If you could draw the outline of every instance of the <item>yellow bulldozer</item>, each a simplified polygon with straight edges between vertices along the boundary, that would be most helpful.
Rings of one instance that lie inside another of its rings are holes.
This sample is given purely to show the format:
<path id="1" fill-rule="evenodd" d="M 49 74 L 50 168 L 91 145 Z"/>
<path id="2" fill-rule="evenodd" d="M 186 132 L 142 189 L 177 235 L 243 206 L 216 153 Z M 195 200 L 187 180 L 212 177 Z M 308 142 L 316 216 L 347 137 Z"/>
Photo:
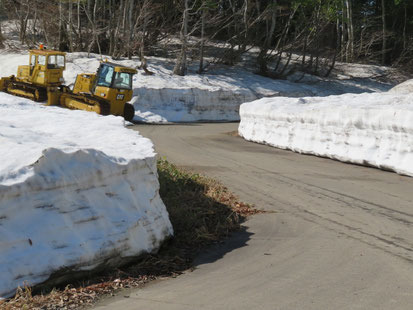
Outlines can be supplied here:
<path id="1" fill-rule="evenodd" d="M 106 61 L 101 63 L 96 74 L 84 73 L 77 76 L 76 81 L 72 90 L 66 86 L 55 88 L 50 88 L 48 92 L 48 105 L 58 105 L 72 109 L 92 111 L 102 115 L 115 115 L 122 116 L 129 121 L 133 119 L 135 112 L 134 107 L 126 102 L 130 101 L 133 95 L 132 84 L 133 75 L 137 73 L 136 69 L 130 68 L 115 64 Z"/>
<path id="2" fill-rule="evenodd" d="M 72 89 L 64 85 L 63 72 L 65 69 L 65 53 L 41 48 L 37 50 L 30 50 L 30 65 L 18 67 L 17 76 L 4 77 L 0 79 L 0 90 L 11 94 L 28 98 L 37 101 L 47 101 L 47 105 L 57 105 L 72 109 L 92 111 L 102 115 L 115 115 L 122 116 L 129 121 L 133 119 L 135 111 L 132 105 L 126 102 L 130 101 L 133 95 L 132 84 L 133 75 L 137 73 L 136 69 L 126 67 L 105 61 L 101 62 L 97 72 L 93 74 L 87 73 L 79 74 Z"/>
<path id="3" fill-rule="evenodd" d="M 48 88 L 56 88 L 62 85 L 64 81 L 63 76 L 63 72 L 65 69 L 65 53 L 56 51 L 52 51 L 41 49 L 36 50 L 30 50 L 30 64 L 19 66 L 17 72 L 17 76 L 4 77 L 0 79 L 0 91 L 2 91 L 19 96 L 28 98 L 39 102 L 47 100 L 47 94 Z"/>

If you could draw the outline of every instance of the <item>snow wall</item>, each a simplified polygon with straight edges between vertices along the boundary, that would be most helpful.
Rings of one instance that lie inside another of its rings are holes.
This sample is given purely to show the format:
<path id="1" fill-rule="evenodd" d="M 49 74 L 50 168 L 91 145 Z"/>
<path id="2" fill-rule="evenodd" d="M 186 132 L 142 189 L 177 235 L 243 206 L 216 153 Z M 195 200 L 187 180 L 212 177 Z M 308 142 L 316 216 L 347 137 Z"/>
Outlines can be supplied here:
<path id="1" fill-rule="evenodd" d="M 93 113 L 81 111 L 72 111 L 55 107 L 45 107 L 27 100 L 0 93 L 0 298 L 13 295 L 17 286 L 27 283 L 33 286 L 51 278 L 64 277 L 75 272 L 94 270 L 111 266 L 117 266 L 144 253 L 156 251 L 164 239 L 172 235 L 173 231 L 166 209 L 160 197 L 155 155 L 151 141 L 141 136 L 135 131 L 124 128 L 123 118 L 111 116 L 103 117 Z"/>
<path id="2" fill-rule="evenodd" d="M 345 162 L 369 165 L 406 175 L 413 176 L 413 95 L 389 93 L 359 94 L 349 94 L 337 96 L 302 98 L 266 98 L 241 105 L 240 111 L 241 121 L 239 127 L 239 134 L 247 140 L 270 145 L 278 148 L 291 150 L 296 152 L 332 158 Z"/>
<path id="3" fill-rule="evenodd" d="M 257 99 L 250 91 L 245 91 L 235 92 L 223 89 L 215 90 L 209 90 L 197 88 L 180 89 L 166 88 L 145 88 L 141 87 L 134 90 L 134 97 L 132 101 L 136 111 L 134 120 L 138 121 L 153 122 L 157 123 L 162 122 L 185 122 L 208 121 L 235 121 L 239 120 L 239 107 L 242 103 Z"/>

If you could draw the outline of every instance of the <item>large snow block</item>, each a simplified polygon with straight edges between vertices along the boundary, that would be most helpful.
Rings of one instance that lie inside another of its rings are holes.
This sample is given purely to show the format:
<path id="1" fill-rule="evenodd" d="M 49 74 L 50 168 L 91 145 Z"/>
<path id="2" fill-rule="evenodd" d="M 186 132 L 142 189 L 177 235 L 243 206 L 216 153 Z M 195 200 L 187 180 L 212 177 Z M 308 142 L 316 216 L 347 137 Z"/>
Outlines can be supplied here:
<path id="1" fill-rule="evenodd" d="M 155 155 L 152 143 L 134 131 L 126 129 L 122 118 L 113 116 L 103 117 L 93 113 L 81 111 L 71 111 L 54 107 L 44 107 L 29 101 L 0 93 L 0 298 L 12 295 L 17 287 L 26 283 L 35 285 L 57 275 L 61 277 L 76 272 L 88 271 L 118 265 L 142 254 L 156 251 L 164 239 L 172 235 L 173 231 L 166 209 L 160 197 Z"/>
<path id="2" fill-rule="evenodd" d="M 242 103 L 257 99 L 257 97 L 249 90 L 245 89 L 241 90 L 221 89 L 183 88 L 151 88 L 142 87 L 134 89 L 134 97 L 132 100 L 135 110 L 135 120 L 149 122 L 186 122 L 209 121 L 239 121 L 239 107 Z"/>
<path id="3" fill-rule="evenodd" d="M 410 96 L 405 94 L 385 93 L 375 93 L 373 94 L 349 94 L 338 96 L 302 98 L 266 98 L 241 105 L 240 112 L 241 121 L 239 128 L 240 135 L 248 140 L 298 152 L 332 158 L 346 162 L 369 165 L 406 175 L 413 176 L 413 104 Z"/>

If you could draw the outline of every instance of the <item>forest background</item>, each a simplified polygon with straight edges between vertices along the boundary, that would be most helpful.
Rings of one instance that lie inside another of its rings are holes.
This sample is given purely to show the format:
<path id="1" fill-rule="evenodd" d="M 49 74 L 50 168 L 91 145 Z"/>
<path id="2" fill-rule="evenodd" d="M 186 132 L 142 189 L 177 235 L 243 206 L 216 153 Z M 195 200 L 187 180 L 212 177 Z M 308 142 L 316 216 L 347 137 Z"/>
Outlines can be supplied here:
<path id="1" fill-rule="evenodd" d="M 31 48 L 43 43 L 52 48 L 70 52 L 81 51 L 110 55 L 114 58 L 138 56 L 145 63 L 145 55 L 154 55 L 175 58 L 174 74 L 185 75 L 189 59 L 199 61 L 199 73 L 203 72 L 211 61 L 232 65 L 237 64 L 247 52 L 253 56 L 248 60 L 256 66 L 257 73 L 274 78 L 282 78 L 296 70 L 327 77 L 337 61 L 387 65 L 411 70 L 413 66 L 413 0 L 174 0 L 0 0 L 0 21 L 13 23 L 18 31 L 20 43 Z M 0 48 L 8 48 L 2 28 L 0 22 Z M 297 60 L 291 65 L 293 54 Z"/>

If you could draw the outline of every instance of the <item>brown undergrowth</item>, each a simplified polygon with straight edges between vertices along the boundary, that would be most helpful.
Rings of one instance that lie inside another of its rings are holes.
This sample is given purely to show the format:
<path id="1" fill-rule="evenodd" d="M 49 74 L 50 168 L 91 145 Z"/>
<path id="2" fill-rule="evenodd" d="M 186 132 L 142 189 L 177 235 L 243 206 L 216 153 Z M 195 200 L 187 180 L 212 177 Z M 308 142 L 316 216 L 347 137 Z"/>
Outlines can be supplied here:
<path id="1" fill-rule="evenodd" d="M 91 305 L 101 297 L 107 295 L 112 295 L 121 289 L 139 287 L 152 280 L 164 277 L 173 277 L 191 268 L 195 256 L 209 245 L 220 242 L 231 233 L 240 229 L 240 225 L 248 216 L 261 212 L 250 205 L 240 202 L 238 198 L 220 183 L 212 179 L 179 168 L 165 160 L 158 160 L 158 170 L 160 186 L 160 194 L 167 208 L 174 230 L 174 236 L 164 244 L 157 254 L 148 255 L 127 266 L 72 283 L 63 287 L 51 289 L 43 285 L 32 289 L 28 286 L 17 290 L 15 298 L 0 301 L 0 309 L 5 310 L 25 309 L 36 310 L 74 309 L 80 309 Z"/>

